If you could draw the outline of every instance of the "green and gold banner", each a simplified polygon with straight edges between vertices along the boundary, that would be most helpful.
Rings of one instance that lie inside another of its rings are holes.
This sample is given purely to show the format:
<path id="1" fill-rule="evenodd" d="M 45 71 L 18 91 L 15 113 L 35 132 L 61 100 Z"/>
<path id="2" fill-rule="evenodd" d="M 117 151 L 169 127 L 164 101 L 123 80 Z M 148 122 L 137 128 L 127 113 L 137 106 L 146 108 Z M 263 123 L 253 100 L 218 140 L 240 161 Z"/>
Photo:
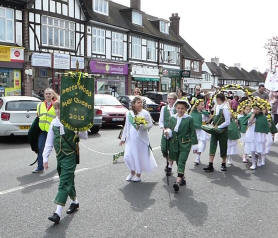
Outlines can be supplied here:
<path id="1" fill-rule="evenodd" d="M 64 126 L 70 130 L 75 131 L 84 131 L 88 130 L 93 126 L 94 114 L 94 79 L 89 78 L 88 74 L 80 72 L 74 73 L 69 73 L 63 76 L 61 82 L 60 114 L 60 118 L 61 122 Z"/>

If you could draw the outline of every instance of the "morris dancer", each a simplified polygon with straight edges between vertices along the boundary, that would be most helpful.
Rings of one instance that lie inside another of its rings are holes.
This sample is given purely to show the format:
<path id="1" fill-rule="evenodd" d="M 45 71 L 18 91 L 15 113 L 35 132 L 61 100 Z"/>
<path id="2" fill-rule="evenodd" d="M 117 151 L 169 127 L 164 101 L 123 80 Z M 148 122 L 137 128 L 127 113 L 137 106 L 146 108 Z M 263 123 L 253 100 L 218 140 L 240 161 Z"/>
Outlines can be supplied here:
<path id="1" fill-rule="evenodd" d="M 154 158 L 151 150 L 148 132 L 151 128 L 153 126 L 152 119 L 148 111 L 143 109 L 143 102 L 141 97 L 136 96 L 131 103 L 132 110 L 127 113 L 126 120 L 120 144 L 121 146 L 126 144 L 125 148 L 124 159 L 127 166 L 131 173 L 127 176 L 126 181 L 141 182 L 141 176 L 142 172 L 150 172 L 158 166 Z M 136 122 L 139 118 L 142 123 L 139 123 Z"/>
<path id="2" fill-rule="evenodd" d="M 170 138 L 169 142 L 170 146 L 169 155 L 172 160 L 176 161 L 178 168 L 178 176 L 176 182 L 173 186 L 175 192 L 178 192 L 180 187 L 186 185 L 186 181 L 184 175 L 186 162 L 188 158 L 192 145 L 198 144 L 194 123 L 192 117 L 186 114 L 187 110 L 190 108 L 190 104 L 184 100 L 177 100 L 175 106 L 177 113 L 175 116 L 171 117 L 170 121 L 169 128 L 165 130 L 165 135 Z"/>
<path id="3" fill-rule="evenodd" d="M 174 105 L 177 99 L 177 95 L 174 93 L 170 93 L 167 98 L 168 104 L 167 106 L 162 107 L 159 120 L 159 126 L 163 131 L 162 137 L 161 140 L 161 150 L 164 158 L 166 158 L 167 162 L 167 164 L 165 168 L 166 176 L 171 176 L 172 172 L 172 168 L 173 162 L 169 157 L 169 144 L 168 140 L 165 136 L 164 134 L 164 130 L 167 128 L 169 128 L 170 117 L 177 113 L 176 112 Z"/>
<path id="4" fill-rule="evenodd" d="M 253 108 L 253 112 L 248 122 L 248 128 L 246 134 L 245 147 L 246 151 L 248 154 L 252 153 L 252 166 L 249 168 L 254 171 L 257 167 L 257 163 L 259 160 L 259 164 L 260 166 L 261 156 L 265 153 L 265 149 L 266 137 L 270 130 L 266 116 L 261 112 L 264 108 L 263 104 L 258 100 L 260 99 L 256 99 L 252 106 Z M 258 160 L 257 162 L 257 156 Z"/>
<path id="5" fill-rule="evenodd" d="M 195 126 L 198 141 L 198 145 L 195 145 L 191 148 L 193 149 L 193 153 L 196 154 L 195 165 L 199 166 L 200 162 L 200 158 L 201 154 L 205 151 L 207 141 L 209 138 L 209 134 L 205 132 L 205 131 L 201 129 L 202 124 L 204 124 L 208 121 L 209 117 L 209 113 L 206 111 L 204 111 L 204 107 L 205 107 L 203 99 L 197 99 L 192 109 L 190 114 L 193 119 L 194 123 L 194 128 Z"/>
<path id="6" fill-rule="evenodd" d="M 206 172 L 213 172 L 214 170 L 213 164 L 217 147 L 217 143 L 219 142 L 220 149 L 220 153 L 222 160 L 221 171 L 227 171 L 226 162 L 227 153 L 228 131 L 228 127 L 230 124 L 230 113 L 228 104 L 224 101 L 226 101 L 225 95 L 223 93 L 219 93 L 216 97 L 217 106 L 216 104 L 215 114 L 213 118 L 213 123 L 216 129 L 221 129 L 221 133 L 217 134 L 212 134 L 211 136 L 210 147 L 210 154 L 209 163 L 208 167 L 204 168 L 205 173 Z"/>
<path id="7" fill-rule="evenodd" d="M 66 214 L 71 214 L 79 209 L 79 203 L 76 197 L 76 193 L 74 179 L 75 175 L 74 175 L 76 167 L 76 159 L 78 155 L 76 148 L 76 144 L 79 139 L 74 132 L 69 130 L 62 125 L 59 118 L 60 116 L 60 104 L 58 100 L 54 104 L 55 111 L 57 116 L 51 123 L 47 137 L 45 148 L 43 154 L 43 158 L 44 168 L 48 170 L 48 159 L 54 146 L 56 152 L 57 158 L 57 170 L 59 175 L 60 181 L 57 196 L 56 194 L 55 202 L 57 206 L 55 213 L 50 217 L 48 219 L 58 225 L 62 214 L 62 209 L 65 205 L 69 196 L 71 200 L 71 204 Z M 88 132 L 80 132 L 79 134 L 80 138 L 87 139 L 88 137 Z"/>

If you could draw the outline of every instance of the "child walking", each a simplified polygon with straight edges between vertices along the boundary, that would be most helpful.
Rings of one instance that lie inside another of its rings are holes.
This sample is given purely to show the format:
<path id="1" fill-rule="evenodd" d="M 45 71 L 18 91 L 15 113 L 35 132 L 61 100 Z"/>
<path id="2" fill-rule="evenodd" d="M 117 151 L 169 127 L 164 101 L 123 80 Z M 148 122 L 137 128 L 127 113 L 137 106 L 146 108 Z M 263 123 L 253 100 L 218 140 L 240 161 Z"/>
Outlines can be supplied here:
<path id="1" fill-rule="evenodd" d="M 195 160 L 195 164 L 197 167 L 200 163 L 200 159 L 201 155 L 205 150 L 207 141 L 209 138 L 209 134 L 205 132 L 205 131 L 201 129 L 202 124 L 204 124 L 208 121 L 209 117 L 209 113 L 206 111 L 204 111 L 205 106 L 204 104 L 204 100 L 202 99 L 197 99 L 192 109 L 190 114 L 193 119 L 194 125 L 195 128 L 198 141 L 198 144 L 192 146 L 193 152 L 196 156 Z"/>
<path id="2" fill-rule="evenodd" d="M 79 138 L 86 139 L 88 138 L 88 132 L 80 132 L 79 137 L 73 132 L 64 127 L 59 118 L 60 116 L 60 102 L 56 101 L 54 104 L 55 111 L 57 116 L 51 123 L 46 142 L 44 151 L 43 156 L 44 169 L 48 169 L 48 159 L 54 147 L 56 152 L 57 160 L 57 169 L 59 176 L 60 181 L 57 196 L 56 194 L 55 202 L 57 206 L 55 213 L 50 217 L 48 219 L 58 225 L 62 214 L 62 210 L 65 205 L 69 196 L 71 200 L 70 208 L 67 210 L 67 214 L 71 214 L 79 209 L 79 203 L 77 199 L 74 179 L 75 175 L 74 175 L 77 163 L 76 159 L 77 155 L 77 150 L 75 149 Z"/>
<path id="3" fill-rule="evenodd" d="M 121 146 L 125 144 L 125 150 L 124 157 L 125 163 L 129 170 L 130 170 L 130 174 L 127 176 L 126 181 L 141 182 L 141 176 L 142 172 L 150 172 L 158 166 L 154 158 L 153 154 L 151 150 L 148 132 L 151 128 L 153 126 L 152 119 L 148 111 L 143 109 L 143 102 L 140 96 L 136 96 L 131 103 L 132 110 L 127 113 L 126 120 L 120 144 Z"/>
<path id="4" fill-rule="evenodd" d="M 169 159 L 169 143 L 168 139 L 164 134 L 165 129 L 168 128 L 169 128 L 170 117 L 177 113 L 176 112 L 174 105 L 177 99 L 177 95 L 174 93 L 170 93 L 167 98 L 168 103 L 169 104 L 163 107 L 162 107 L 159 120 L 159 126 L 163 131 L 163 132 L 161 140 L 161 150 L 164 158 L 166 158 L 167 162 L 167 164 L 165 168 L 166 176 L 171 176 L 172 172 L 172 169 L 173 161 Z"/>
<path id="5" fill-rule="evenodd" d="M 184 100 L 177 100 L 175 106 L 177 114 L 170 119 L 169 128 L 165 130 L 165 135 L 170 138 L 169 142 L 170 146 L 170 159 L 176 161 L 178 168 L 178 174 L 176 182 L 173 186 L 175 192 L 179 192 L 180 186 L 186 185 L 186 181 L 184 175 L 186 162 L 190 153 L 192 145 L 198 144 L 197 137 L 192 117 L 187 114 L 186 113 L 190 106 L 188 102 Z"/>

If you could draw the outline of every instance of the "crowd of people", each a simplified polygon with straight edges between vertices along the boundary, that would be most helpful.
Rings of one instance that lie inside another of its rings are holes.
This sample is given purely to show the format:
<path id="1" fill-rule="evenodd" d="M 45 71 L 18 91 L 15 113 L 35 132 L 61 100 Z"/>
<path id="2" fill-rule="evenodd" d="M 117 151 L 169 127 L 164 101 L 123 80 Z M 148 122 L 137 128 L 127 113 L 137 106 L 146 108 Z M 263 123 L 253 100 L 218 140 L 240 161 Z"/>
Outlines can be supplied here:
<path id="1" fill-rule="evenodd" d="M 168 94 L 167 103 L 161 110 L 159 124 L 162 131 L 161 142 L 161 152 L 166 161 L 165 176 L 172 176 L 174 162 L 177 166 L 177 177 L 173 187 L 174 191 L 178 192 L 181 186 L 186 186 L 185 166 L 191 150 L 195 157 L 194 162 L 197 167 L 201 164 L 201 157 L 209 142 L 209 153 L 208 164 L 203 170 L 208 173 L 214 172 L 214 161 L 218 145 L 220 149 L 221 165 L 221 171 L 227 171 L 227 166 L 233 163 L 232 156 L 239 154 L 238 145 L 242 144 L 242 163 L 251 163 L 250 169 L 252 170 L 265 165 L 267 156 L 273 143 L 274 134 L 277 133 L 276 125 L 278 121 L 278 96 L 277 92 L 266 93 L 264 86 L 260 85 L 258 90 L 252 94 L 246 90 L 244 96 L 233 95 L 232 91 L 226 94 L 220 90 L 213 95 L 203 94 L 200 87 L 196 87 L 195 94 L 188 97 L 182 90 Z M 41 173 L 48 168 L 48 158 L 54 147 L 57 157 L 57 169 L 60 179 L 58 190 L 55 200 L 57 206 L 54 214 L 47 219 L 58 224 L 62 215 L 62 209 L 69 197 L 71 201 L 67 214 L 73 213 L 79 209 L 79 203 L 77 199 L 74 180 L 74 174 L 78 160 L 78 150 L 76 146 L 80 138 L 87 139 L 87 132 L 76 133 L 67 129 L 60 121 L 60 104 L 58 95 L 52 89 L 47 88 L 44 93 L 45 100 L 37 106 L 38 122 L 38 139 L 34 151 L 38 153 L 37 167 L 32 173 Z M 131 106 L 126 116 L 126 122 L 120 138 L 120 146 L 125 145 L 124 158 L 126 166 L 130 172 L 126 178 L 127 182 L 141 182 L 141 175 L 145 172 L 150 172 L 157 167 L 150 143 L 149 132 L 153 125 L 153 121 L 149 113 L 145 108 L 145 102 L 140 95 L 140 90 L 136 88 Z"/>

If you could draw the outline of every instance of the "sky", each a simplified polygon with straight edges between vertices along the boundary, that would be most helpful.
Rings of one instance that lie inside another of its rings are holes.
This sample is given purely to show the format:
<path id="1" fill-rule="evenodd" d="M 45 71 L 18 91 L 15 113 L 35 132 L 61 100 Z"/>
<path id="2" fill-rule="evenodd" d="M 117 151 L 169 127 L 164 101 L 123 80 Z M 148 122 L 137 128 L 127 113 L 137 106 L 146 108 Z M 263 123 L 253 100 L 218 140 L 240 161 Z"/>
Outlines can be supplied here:
<path id="1" fill-rule="evenodd" d="M 270 67 L 264 46 L 268 39 L 274 36 L 278 36 L 278 22 L 277 18 L 278 0 L 141 0 L 141 10 L 151 15 L 168 20 L 172 13 L 178 13 L 181 18 L 180 27 L 180 35 L 202 56 L 208 61 L 215 57 L 220 58 L 220 62 L 233 67 L 235 63 L 240 63 L 242 67 L 249 71 L 256 68 L 263 72 Z M 130 6 L 130 0 L 112 0 L 126 6 Z"/>

